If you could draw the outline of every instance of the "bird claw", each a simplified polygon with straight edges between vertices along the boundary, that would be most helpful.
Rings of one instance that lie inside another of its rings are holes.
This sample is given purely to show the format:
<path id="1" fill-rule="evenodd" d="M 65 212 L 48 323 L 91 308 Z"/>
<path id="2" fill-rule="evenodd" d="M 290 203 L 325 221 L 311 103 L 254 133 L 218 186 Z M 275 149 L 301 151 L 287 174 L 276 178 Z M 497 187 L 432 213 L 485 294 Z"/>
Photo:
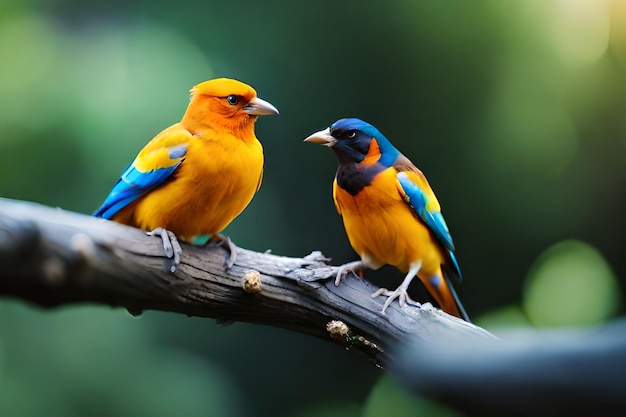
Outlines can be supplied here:
<path id="1" fill-rule="evenodd" d="M 381 295 L 388 297 L 384 304 L 380 314 L 385 314 L 386 309 L 390 306 L 393 301 L 397 298 L 400 306 L 402 307 L 406 304 L 414 305 L 419 307 L 421 304 L 409 297 L 407 290 L 399 286 L 396 290 L 392 291 L 385 288 L 380 288 L 370 296 L 375 299 Z"/>
<path id="2" fill-rule="evenodd" d="M 171 263 L 168 268 L 171 273 L 175 272 L 177 267 L 180 263 L 180 259 L 182 254 L 182 248 L 175 234 L 170 231 L 160 227 L 159 227 L 151 231 L 145 233 L 150 236 L 159 236 L 162 240 L 163 248 L 166 256 L 171 259 Z"/>
<path id="3" fill-rule="evenodd" d="M 323 255 L 324 254 L 320 251 L 314 251 L 309 254 L 303 257 L 302 259 L 308 262 L 315 263 L 321 262 L 322 263 L 328 264 L 332 259 Z"/>
<path id="4" fill-rule="evenodd" d="M 343 278 L 344 278 L 351 272 L 359 277 L 362 276 L 362 271 L 363 265 L 361 261 L 353 261 L 355 262 L 350 262 L 340 266 L 335 279 L 335 285 L 338 286 Z"/>
<path id="5" fill-rule="evenodd" d="M 216 234 L 211 237 L 211 239 L 207 242 L 219 246 L 225 246 L 225 249 L 229 252 L 224 261 L 224 266 L 226 270 L 230 269 L 234 264 L 236 260 L 237 256 L 237 246 L 233 243 L 229 237 L 220 234 Z"/>

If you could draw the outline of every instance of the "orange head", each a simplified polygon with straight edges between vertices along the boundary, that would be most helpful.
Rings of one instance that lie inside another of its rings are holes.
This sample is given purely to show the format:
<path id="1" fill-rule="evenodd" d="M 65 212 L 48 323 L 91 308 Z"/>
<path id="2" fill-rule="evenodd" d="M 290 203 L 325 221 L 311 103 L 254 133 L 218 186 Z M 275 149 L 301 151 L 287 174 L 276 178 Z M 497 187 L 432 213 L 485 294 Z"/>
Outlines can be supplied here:
<path id="1" fill-rule="evenodd" d="M 256 92 L 252 87 L 236 80 L 224 78 L 218 78 L 201 83 L 195 86 L 190 90 L 191 95 L 191 101 L 182 120 L 182 125 L 193 133 L 209 128 L 221 130 L 226 130 L 239 137 L 245 137 L 247 133 L 253 133 L 252 129 L 256 120 L 259 115 L 279 114 L 278 110 L 270 103 L 257 97 Z"/>

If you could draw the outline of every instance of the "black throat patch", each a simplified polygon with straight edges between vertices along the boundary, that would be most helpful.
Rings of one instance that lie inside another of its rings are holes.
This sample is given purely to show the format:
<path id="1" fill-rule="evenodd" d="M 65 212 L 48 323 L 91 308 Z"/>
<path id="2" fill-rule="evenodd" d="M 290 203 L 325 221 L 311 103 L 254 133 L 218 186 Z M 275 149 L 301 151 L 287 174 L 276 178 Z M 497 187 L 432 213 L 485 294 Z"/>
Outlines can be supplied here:
<path id="1" fill-rule="evenodd" d="M 340 164 L 336 174 L 337 185 L 353 196 L 357 195 L 362 189 L 371 184 L 375 176 L 388 168 L 378 163 L 371 165 L 361 165 L 357 163 Z"/>

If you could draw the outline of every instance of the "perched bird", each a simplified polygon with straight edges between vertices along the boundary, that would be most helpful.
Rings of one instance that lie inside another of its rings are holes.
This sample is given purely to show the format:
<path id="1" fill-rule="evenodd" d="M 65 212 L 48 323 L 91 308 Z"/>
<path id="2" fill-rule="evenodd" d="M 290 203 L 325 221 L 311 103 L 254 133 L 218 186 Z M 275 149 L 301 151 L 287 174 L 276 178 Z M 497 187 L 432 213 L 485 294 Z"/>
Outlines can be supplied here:
<path id="1" fill-rule="evenodd" d="M 382 309 L 382 314 L 397 297 L 401 306 L 407 302 L 418 305 L 407 295 L 407 289 L 414 277 L 418 276 L 429 292 L 444 311 L 470 321 L 451 284 L 451 277 L 461 278 L 461 274 L 454 253 L 454 246 L 447 226 L 441 213 L 439 203 L 422 172 L 406 157 L 398 151 L 384 135 L 371 124 L 355 118 L 339 119 L 328 128 L 310 135 L 305 141 L 329 146 L 337 156 L 339 164 L 333 184 L 333 197 L 337 210 L 342 217 L 349 241 L 362 260 L 343 265 L 337 274 L 335 284 L 339 285 L 342 278 L 350 272 L 361 274 L 363 267 L 377 269 L 386 264 L 393 265 L 407 274 L 395 292 L 382 288 L 371 296 L 388 295 Z"/>
<path id="2" fill-rule="evenodd" d="M 226 243 L 230 252 L 225 262 L 226 267 L 233 266 L 237 249 L 228 238 L 218 234 L 248 205 L 261 184 L 264 159 L 262 145 L 255 136 L 254 125 L 259 115 L 278 114 L 278 110 L 271 104 L 257 97 L 255 89 L 234 79 L 219 78 L 200 83 L 191 89 L 191 100 L 180 122 L 168 127 L 152 139 L 141 151 L 117 181 L 102 205 L 93 215 L 139 228 L 161 237 L 166 255 L 173 260 L 170 268 L 173 273 L 180 260 L 182 250 L 176 237 L 188 242 L 206 241 L 209 236 L 213 242 Z"/>

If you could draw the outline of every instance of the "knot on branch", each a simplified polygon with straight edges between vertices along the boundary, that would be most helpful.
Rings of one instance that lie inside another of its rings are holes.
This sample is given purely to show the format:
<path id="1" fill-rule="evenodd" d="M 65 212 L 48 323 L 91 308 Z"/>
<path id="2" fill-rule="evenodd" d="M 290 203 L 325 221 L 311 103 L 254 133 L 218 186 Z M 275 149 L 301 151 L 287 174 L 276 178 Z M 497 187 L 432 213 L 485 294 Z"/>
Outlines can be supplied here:
<path id="1" fill-rule="evenodd" d="M 243 275 L 242 280 L 242 287 L 244 291 L 251 294 L 255 294 L 261 292 L 262 288 L 261 281 L 261 276 L 259 271 L 253 270 L 249 270 Z"/>
<path id="2" fill-rule="evenodd" d="M 363 336 L 354 334 L 347 324 L 339 320 L 333 320 L 327 323 L 326 328 L 331 338 L 340 342 L 349 349 L 351 347 L 356 346 L 369 348 L 382 353 L 383 351 L 377 344 L 370 341 Z"/>

